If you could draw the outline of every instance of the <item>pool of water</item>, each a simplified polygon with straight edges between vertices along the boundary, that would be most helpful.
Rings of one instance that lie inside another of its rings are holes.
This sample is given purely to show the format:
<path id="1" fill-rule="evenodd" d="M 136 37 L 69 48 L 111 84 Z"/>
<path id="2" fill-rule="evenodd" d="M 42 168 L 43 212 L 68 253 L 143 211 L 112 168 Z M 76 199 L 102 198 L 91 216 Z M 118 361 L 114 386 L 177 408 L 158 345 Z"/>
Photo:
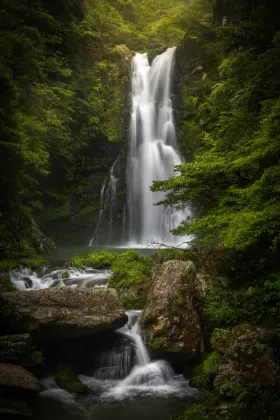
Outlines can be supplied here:
<path id="1" fill-rule="evenodd" d="M 34 409 L 34 419 L 37 420 L 128 420 L 168 420 L 173 416 L 179 413 L 192 404 L 197 401 L 192 398 L 187 398 L 169 397 L 167 398 L 154 396 L 136 397 L 128 399 L 124 401 L 102 401 L 99 397 L 95 396 L 80 398 L 76 398 L 64 391 L 60 390 L 56 395 L 53 391 L 50 393 L 46 392 L 37 399 Z"/>
<path id="2" fill-rule="evenodd" d="M 83 246 L 79 245 L 79 246 L 72 245 L 70 246 L 58 246 L 55 250 L 48 254 L 43 257 L 52 264 L 56 264 L 63 263 L 68 260 L 72 257 L 87 252 L 93 252 L 108 251 L 121 253 L 125 252 L 130 249 L 134 249 L 138 251 L 141 256 L 147 257 L 153 254 L 157 250 L 146 248 L 131 248 L 121 247 L 97 246 L 99 247 L 93 246 Z"/>

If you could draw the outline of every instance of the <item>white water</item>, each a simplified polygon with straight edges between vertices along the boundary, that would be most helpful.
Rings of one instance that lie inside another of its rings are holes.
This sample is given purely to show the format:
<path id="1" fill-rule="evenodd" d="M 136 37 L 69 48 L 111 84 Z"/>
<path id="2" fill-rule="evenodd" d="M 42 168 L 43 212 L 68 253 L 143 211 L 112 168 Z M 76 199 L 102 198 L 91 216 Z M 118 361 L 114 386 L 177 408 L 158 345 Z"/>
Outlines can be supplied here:
<path id="1" fill-rule="evenodd" d="M 130 130 L 130 143 L 127 174 L 128 182 L 128 194 L 130 225 L 129 229 L 130 247 L 145 246 L 147 241 L 152 240 L 170 245 L 177 245 L 188 240 L 188 238 L 177 238 L 169 231 L 175 228 L 186 218 L 186 213 L 180 212 L 170 207 L 156 206 L 154 204 L 164 199 L 167 194 L 158 192 L 156 193 L 149 191 L 153 181 L 168 179 L 174 175 L 174 166 L 181 164 L 182 159 L 178 150 L 173 114 L 171 94 L 171 87 L 173 72 L 175 48 L 168 48 L 166 52 L 156 57 L 151 65 L 149 64 L 147 54 L 136 54 L 132 63 L 132 106 Z"/>
<path id="2" fill-rule="evenodd" d="M 83 375 L 79 377 L 88 387 L 95 391 L 101 390 L 101 400 L 121 400 L 138 395 L 175 396 L 180 397 L 197 395 L 197 391 L 189 387 L 187 382 L 182 375 L 175 375 L 170 365 L 165 360 L 151 361 L 149 354 L 141 336 L 140 325 L 140 321 L 141 311 L 132 310 L 127 312 L 128 318 L 128 323 L 122 328 L 118 332 L 132 343 L 134 348 L 134 358 L 131 350 L 131 346 L 124 346 L 121 354 L 116 348 L 106 354 L 101 354 L 97 360 L 101 365 L 93 374 L 91 377 Z"/>
<path id="3" fill-rule="evenodd" d="M 93 237 L 90 241 L 89 246 L 92 246 L 93 244 L 98 245 L 100 238 L 100 229 L 103 219 L 105 211 L 109 208 L 109 236 L 108 243 L 110 243 L 112 236 L 113 221 L 114 211 L 114 206 L 116 198 L 117 188 L 117 182 L 118 180 L 116 176 L 116 168 L 119 160 L 119 156 L 111 167 L 109 174 L 104 180 L 101 190 L 100 197 L 100 207 L 98 219 Z"/>
<path id="4" fill-rule="evenodd" d="M 89 288 L 90 287 L 107 287 L 109 277 L 111 274 L 110 270 L 78 269 L 69 268 L 68 270 L 62 269 L 53 270 L 43 269 L 39 275 L 30 269 L 26 269 L 20 270 L 14 270 L 10 271 L 10 275 L 11 281 L 15 288 L 22 291 L 29 290 L 36 290 L 45 289 L 50 287 L 65 286 Z M 68 278 L 63 278 L 63 274 L 66 270 L 70 274 Z"/>

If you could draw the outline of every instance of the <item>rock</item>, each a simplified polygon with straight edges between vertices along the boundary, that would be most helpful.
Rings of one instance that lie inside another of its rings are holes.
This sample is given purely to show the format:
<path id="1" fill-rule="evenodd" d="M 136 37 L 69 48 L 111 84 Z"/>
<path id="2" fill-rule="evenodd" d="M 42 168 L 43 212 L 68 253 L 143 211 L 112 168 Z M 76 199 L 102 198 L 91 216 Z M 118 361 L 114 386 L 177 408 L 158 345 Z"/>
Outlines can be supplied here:
<path id="1" fill-rule="evenodd" d="M 63 287 L 61 288 L 52 288 L 41 290 L 32 291 L 14 292 L 3 294 L 2 299 L 3 305 L 9 309 L 9 316 L 6 316 L 5 321 L 9 329 L 15 332 L 29 332 L 34 339 L 38 341 L 43 341 L 79 337 L 94 334 L 98 332 L 114 330 L 123 326 L 127 322 L 127 317 L 114 289 L 82 289 Z"/>
<path id="2" fill-rule="evenodd" d="M 80 381 L 78 377 L 74 374 L 71 368 L 68 365 L 58 366 L 58 370 L 56 373 L 55 379 L 60 388 L 64 389 L 69 392 L 81 394 L 89 393 L 90 389 Z"/>
<path id="3" fill-rule="evenodd" d="M 147 298 L 148 284 L 144 283 L 145 284 L 132 284 L 127 286 L 125 285 L 121 285 L 123 286 L 116 285 L 117 292 L 121 302 L 123 305 L 125 309 L 143 309 Z"/>
<path id="4" fill-rule="evenodd" d="M 227 351 L 230 345 L 231 331 L 220 329 L 215 329 L 212 334 L 211 341 L 211 342 L 213 349 L 217 351 L 218 353 L 223 354 Z"/>
<path id="5" fill-rule="evenodd" d="M 4 398 L 0 397 L 0 419 L 4 419 L 9 420 L 7 419 L 24 418 L 32 418 L 32 414 L 29 407 L 27 403 L 18 399 Z"/>
<path id="6" fill-rule="evenodd" d="M 17 365 L 7 364 L 0 363 L 0 385 L 1 395 L 19 395 L 22 397 L 34 397 L 40 390 L 40 386 L 38 381 L 32 374 L 22 367 Z"/>
<path id="7" fill-rule="evenodd" d="M 191 261 L 185 262 L 173 260 L 164 263 L 154 274 L 151 285 L 147 297 L 147 302 L 144 309 L 142 317 L 142 325 L 144 330 L 147 343 L 153 354 L 157 357 L 167 357 L 171 362 L 175 362 L 181 363 L 194 358 L 197 354 L 200 342 L 200 326 L 197 312 L 193 305 L 193 286 L 196 274 L 196 270 L 194 265 Z"/>
<path id="8" fill-rule="evenodd" d="M 223 360 L 216 377 L 214 381 L 214 387 L 224 398 L 234 398 L 242 392 L 245 391 L 248 384 L 258 387 L 266 387 L 280 390 L 280 366 L 279 359 L 280 337 L 280 330 L 267 331 L 261 327 L 246 325 L 240 325 L 227 334 L 227 338 L 226 342 L 228 347 L 224 346 L 220 347 L 219 340 L 215 340 L 218 342 L 218 348 L 224 352 Z"/>
<path id="9" fill-rule="evenodd" d="M 221 354 L 225 354 L 225 353 L 235 342 L 239 337 L 248 333 L 253 332 L 262 332 L 265 330 L 261 327 L 248 325 L 249 324 L 243 324 L 235 327 L 230 331 L 221 329 L 215 329 L 212 334 L 211 341 L 214 350 Z"/>
<path id="10" fill-rule="evenodd" d="M 17 335 L 8 335 L 0 337 L 0 363 L 11 363 L 18 364 L 25 360 L 29 353 L 31 349 L 31 336 L 28 334 L 21 334 Z"/>
<path id="11" fill-rule="evenodd" d="M 213 283 L 212 278 L 208 275 L 200 273 L 198 273 L 195 278 L 194 285 L 194 293 L 196 298 L 200 300 L 205 300 L 206 296 L 212 293 L 213 287 Z"/>

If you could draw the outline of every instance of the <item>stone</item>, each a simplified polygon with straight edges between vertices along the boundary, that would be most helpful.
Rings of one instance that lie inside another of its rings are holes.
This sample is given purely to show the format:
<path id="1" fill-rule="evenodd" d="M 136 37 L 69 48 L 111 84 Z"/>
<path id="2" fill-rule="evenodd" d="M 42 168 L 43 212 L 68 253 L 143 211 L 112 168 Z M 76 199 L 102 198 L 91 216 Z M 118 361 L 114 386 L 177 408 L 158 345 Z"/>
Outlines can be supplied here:
<path id="1" fill-rule="evenodd" d="M 177 260 L 171 260 L 163 264 L 158 270 L 154 272 L 152 282 L 148 291 L 147 300 L 142 316 L 142 325 L 144 330 L 147 343 L 154 356 L 159 357 L 165 357 L 173 363 L 181 363 L 194 358 L 198 353 L 200 341 L 200 332 L 201 332 L 198 314 L 193 304 L 193 286 L 196 274 L 196 270 L 195 266 L 191 261 L 185 262 Z"/>
<path id="2" fill-rule="evenodd" d="M 18 364 L 25 360 L 31 350 L 31 336 L 28 334 L 18 334 L 12 335 L 0 336 L 0 363 L 11 363 Z"/>
<path id="3" fill-rule="evenodd" d="M 262 327 L 246 325 L 240 325 L 232 329 L 227 336 L 228 350 L 223 349 L 224 353 L 222 364 L 219 368 L 218 373 L 214 381 L 214 387 L 225 398 L 234 398 L 243 391 L 244 391 L 249 384 L 258 387 L 266 387 L 280 390 L 280 366 L 279 359 L 280 337 L 280 330 L 267 331 Z"/>
<path id="4" fill-rule="evenodd" d="M 9 420 L 7 419 L 22 418 L 32 418 L 32 414 L 30 409 L 27 403 L 18 399 L 14 399 L 6 397 L 7 398 L 0 397 L 0 419 L 4 419 Z"/>
<path id="5" fill-rule="evenodd" d="M 103 289 L 99 288 L 87 289 L 82 289 L 66 287 L 52 288 L 41 290 L 6 293 L 2 295 L 2 304 L 9 309 L 9 315 L 5 318 L 6 327 L 14 332 L 29 332 L 35 341 L 46 341 L 58 339 L 73 338 L 94 334 L 99 332 L 116 330 L 124 325 L 127 321 L 127 317 L 114 289 Z"/>
<path id="6" fill-rule="evenodd" d="M 4 394 L 10 395 L 14 394 L 27 397 L 32 397 L 36 395 L 40 390 L 40 386 L 38 380 L 28 371 L 22 367 L 17 365 L 7 364 L 0 363 L 0 384 L 1 396 Z"/>
<path id="7" fill-rule="evenodd" d="M 213 283 L 212 278 L 208 275 L 200 273 L 198 273 L 195 278 L 194 285 L 194 293 L 196 298 L 200 300 L 204 300 L 211 292 L 212 294 L 213 287 Z"/>
<path id="8" fill-rule="evenodd" d="M 80 381 L 80 379 L 75 375 L 70 366 L 66 365 L 60 365 L 62 366 L 58 366 L 58 369 L 55 376 L 55 379 L 60 388 L 64 389 L 69 392 L 80 394 L 85 394 L 90 392 L 90 389 Z"/>

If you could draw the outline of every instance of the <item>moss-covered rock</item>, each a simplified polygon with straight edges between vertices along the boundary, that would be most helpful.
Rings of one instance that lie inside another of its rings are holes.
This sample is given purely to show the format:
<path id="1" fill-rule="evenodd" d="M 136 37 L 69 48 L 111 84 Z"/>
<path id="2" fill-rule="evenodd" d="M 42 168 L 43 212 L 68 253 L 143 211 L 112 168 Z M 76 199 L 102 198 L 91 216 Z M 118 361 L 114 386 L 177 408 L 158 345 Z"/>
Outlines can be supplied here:
<path id="1" fill-rule="evenodd" d="M 85 394 L 90 392 L 90 390 L 87 386 L 83 384 L 68 365 L 63 365 L 65 366 L 59 366 L 55 376 L 55 379 L 60 388 L 67 390 L 68 392 L 80 394 Z"/>
<path id="2" fill-rule="evenodd" d="M 223 354 L 227 351 L 230 345 L 230 342 L 231 332 L 227 330 L 219 329 L 215 329 L 212 334 L 211 338 L 211 342 L 213 349 L 217 351 L 218 353 Z"/>
<path id="3" fill-rule="evenodd" d="M 10 330 L 12 333 L 23 332 L 30 333 L 33 338 L 38 341 L 46 341 L 55 339 L 72 338 L 90 335 L 98 332 L 114 330 L 123 326 L 127 322 L 127 317 L 114 289 L 103 289 L 99 288 L 87 289 L 75 289 L 68 287 L 31 291 L 15 292 L 7 293 L 2 295 L 2 308 L 4 308 L 5 328 Z"/>
<path id="4" fill-rule="evenodd" d="M 215 389 L 219 391 L 222 396 L 230 396 L 235 397 L 250 386 L 274 388 L 280 390 L 280 371 L 279 354 L 280 334 L 280 330 L 270 331 L 266 331 L 260 327 L 245 325 L 234 328 L 231 332 L 229 338 L 229 348 L 224 354 L 224 358 L 214 382 Z"/>
<path id="5" fill-rule="evenodd" d="M 192 359 L 197 355 L 200 339 L 200 326 L 197 312 L 193 305 L 193 285 L 196 274 L 196 269 L 194 263 L 190 261 L 186 262 L 176 260 L 172 260 L 164 263 L 154 271 L 152 282 L 148 291 L 147 300 L 142 316 L 142 325 L 144 330 L 147 343 L 153 354 L 157 357 L 167 357 L 171 362 L 178 363 Z"/>

